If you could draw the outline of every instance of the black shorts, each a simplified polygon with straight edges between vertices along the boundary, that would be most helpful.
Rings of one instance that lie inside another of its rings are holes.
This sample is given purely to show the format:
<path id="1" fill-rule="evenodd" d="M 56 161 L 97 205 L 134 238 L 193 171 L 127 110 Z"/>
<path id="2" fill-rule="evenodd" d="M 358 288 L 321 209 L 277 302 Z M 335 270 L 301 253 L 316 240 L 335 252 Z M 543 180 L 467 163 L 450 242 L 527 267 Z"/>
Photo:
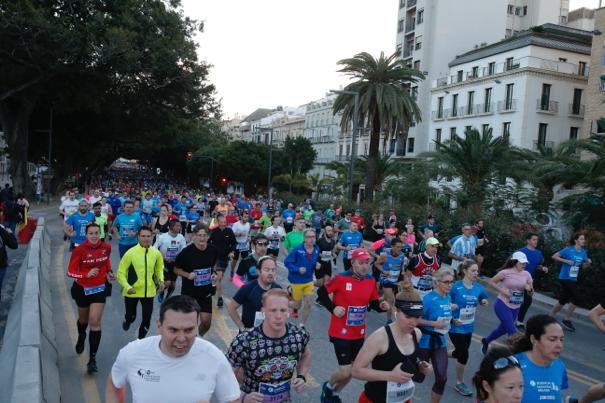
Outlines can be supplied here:
<path id="1" fill-rule="evenodd" d="M 227 258 L 221 259 L 223 258 L 217 258 L 215 266 L 215 271 L 219 272 L 225 272 L 228 266 L 228 263 L 229 259 Z"/>
<path id="2" fill-rule="evenodd" d="M 250 253 L 250 251 L 249 250 L 243 251 L 235 250 L 234 253 L 234 260 L 236 261 L 239 259 L 240 255 L 242 259 L 246 258 Z"/>
<path id="3" fill-rule="evenodd" d="M 177 280 L 177 276 L 174 272 L 174 262 L 164 262 L 164 280 L 167 281 L 175 281 Z"/>
<path id="4" fill-rule="evenodd" d="M 351 269 L 352 265 L 351 260 L 343 257 L 343 266 L 345 271 L 347 271 Z"/>
<path id="5" fill-rule="evenodd" d="M 333 343 L 335 352 L 339 366 L 350 365 L 356 358 L 364 343 L 364 339 L 349 340 L 332 337 L 330 337 L 330 342 Z"/>
<path id="6" fill-rule="evenodd" d="M 279 255 L 279 249 L 267 249 L 267 254 L 275 257 L 276 259 Z"/>
<path id="7" fill-rule="evenodd" d="M 568 280 L 560 280 L 561 289 L 558 301 L 560 305 L 564 305 L 569 302 L 575 305 L 579 305 L 579 295 L 578 286 L 577 282 Z"/>
<path id="8" fill-rule="evenodd" d="M 97 303 L 106 303 L 106 297 L 111 295 L 112 284 L 108 282 L 105 283 L 105 290 L 101 292 L 89 295 L 85 295 L 83 287 L 75 282 L 74 282 L 71 289 L 71 295 L 78 307 L 83 308 L 88 308 L 90 304 Z"/>
<path id="9" fill-rule="evenodd" d="M 315 278 L 318 279 L 322 279 L 326 276 L 331 276 L 332 274 L 332 266 L 330 261 L 326 261 L 320 260 L 319 262 L 321 267 L 319 269 L 315 269 L 314 274 L 315 272 Z"/>
<path id="10" fill-rule="evenodd" d="M 212 296 L 210 295 L 200 296 L 202 295 L 188 295 L 191 297 L 195 299 L 198 303 L 201 309 L 200 311 L 203 313 L 212 313 Z"/>
<path id="11" fill-rule="evenodd" d="M 394 283 L 384 282 L 380 282 L 380 284 L 381 288 L 386 289 L 384 288 L 392 289 L 394 293 L 397 293 L 398 291 L 398 284 Z"/>

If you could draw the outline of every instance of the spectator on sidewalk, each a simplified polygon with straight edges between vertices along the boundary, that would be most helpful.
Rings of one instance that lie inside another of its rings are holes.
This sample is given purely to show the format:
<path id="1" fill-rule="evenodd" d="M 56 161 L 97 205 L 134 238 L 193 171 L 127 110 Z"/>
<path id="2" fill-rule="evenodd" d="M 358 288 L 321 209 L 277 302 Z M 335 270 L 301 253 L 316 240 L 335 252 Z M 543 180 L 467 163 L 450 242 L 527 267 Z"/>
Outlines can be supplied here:
<path id="1" fill-rule="evenodd" d="M 6 228 L 2 225 L 0 225 L 0 302 L 1 300 L 1 294 L 3 279 L 6 273 L 8 266 L 8 260 L 6 248 L 7 246 L 12 249 L 17 249 L 18 243 L 16 238 L 11 229 Z"/>

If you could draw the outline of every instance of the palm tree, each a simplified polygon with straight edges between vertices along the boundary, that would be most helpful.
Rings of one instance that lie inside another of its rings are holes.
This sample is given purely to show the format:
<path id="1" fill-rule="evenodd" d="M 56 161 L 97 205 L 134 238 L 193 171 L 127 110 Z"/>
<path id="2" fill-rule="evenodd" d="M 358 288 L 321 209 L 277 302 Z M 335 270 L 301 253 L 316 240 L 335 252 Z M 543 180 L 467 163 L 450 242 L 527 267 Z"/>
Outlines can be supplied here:
<path id="1" fill-rule="evenodd" d="M 374 172 L 374 191 L 378 191 L 382 190 L 385 180 L 390 177 L 400 176 L 402 169 L 402 163 L 400 160 L 392 158 L 388 155 L 384 155 L 376 160 Z M 355 168 L 359 175 L 363 176 L 368 174 L 368 170 L 367 168 L 369 159 L 365 155 L 355 160 Z"/>
<path id="2" fill-rule="evenodd" d="M 350 168 L 349 164 L 347 164 L 337 161 L 332 161 L 326 165 L 325 169 L 334 171 L 336 175 L 331 182 L 333 187 L 333 191 L 342 194 L 348 186 L 349 182 L 349 176 Z M 353 185 L 358 185 L 363 182 L 364 172 L 359 173 L 359 170 L 354 170 Z"/>
<path id="3" fill-rule="evenodd" d="M 382 51 L 378 59 L 366 52 L 362 52 L 353 57 L 338 61 L 338 65 L 343 66 L 339 71 L 348 75 L 355 81 L 346 86 L 344 90 L 358 93 L 360 97 L 360 112 L 357 124 L 361 127 L 365 121 L 372 128 L 367 166 L 367 173 L 365 181 L 366 189 L 366 198 L 372 200 L 376 177 L 375 173 L 379 152 L 380 135 L 383 131 L 389 135 L 401 122 L 420 121 L 420 111 L 409 90 L 409 85 L 425 78 L 420 71 L 408 68 L 406 64 L 398 58 L 398 52 L 386 58 Z M 345 128 L 352 121 L 354 113 L 354 95 L 340 94 L 336 99 L 333 106 L 333 113 L 342 112 L 341 127 Z"/>

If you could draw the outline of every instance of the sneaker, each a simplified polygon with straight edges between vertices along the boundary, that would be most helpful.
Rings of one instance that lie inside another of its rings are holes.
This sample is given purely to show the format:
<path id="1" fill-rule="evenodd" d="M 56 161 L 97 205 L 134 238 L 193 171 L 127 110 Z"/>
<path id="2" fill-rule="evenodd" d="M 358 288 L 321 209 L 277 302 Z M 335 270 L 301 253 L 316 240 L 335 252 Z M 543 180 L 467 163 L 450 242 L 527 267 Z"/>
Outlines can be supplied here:
<path id="1" fill-rule="evenodd" d="M 575 332 L 576 330 L 575 326 L 573 324 L 570 320 L 562 320 L 562 324 L 565 329 L 571 332 Z"/>
<path id="2" fill-rule="evenodd" d="M 520 321 L 516 321 L 515 326 L 516 326 L 518 330 L 524 331 L 525 329 L 525 325 L 524 323 Z"/>
<path id="3" fill-rule="evenodd" d="M 342 403 L 342 401 L 338 395 L 333 389 L 328 386 L 328 382 L 327 381 L 323 383 L 322 388 L 322 392 L 320 398 L 320 402 L 323 403 Z"/>
<path id="4" fill-rule="evenodd" d="M 84 350 L 85 341 L 86 337 L 86 333 L 79 333 L 78 336 L 77 342 L 75 346 L 75 350 L 77 354 L 81 354 Z"/>
<path id="5" fill-rule="evenodd" d="M 297 309 L 293 309 L 292 312 L 291 316 L 293 317 L 291 318 L 297 318 L 299 317 L 299 313 Z"/>
<path id="6" fill-rule="evenodd" d="M 486 355 L 488 350 L 489 344 L 484 337 L 483 339 L 482 337 L 481 341 L 482 345 L 482 349 L 481 350 L 484 356 L 485 355 Z"/>
<path id="7" fill-rule="evenodd" d="M 122 324 L 122 327 L 124 331 L 128 331 L 130 327 L 131 323 L 127 322 L 129 321 L 124 320 Z"/>
<path id="8" fill-rule="evenodd" d="M 460 384 L 456 384 L 454 388 L 457 392 L 463 396 L 472 396 L 472 391 L 468 386 L 463 383 L 458 383 Z"/>
<path id="9" fill-rule="evenodd" d="M 219 308 L 223 307 L 224 303 L 223 299 L 222 297 L 218 297 L 217 300 L 217 307 L 219 307 Z"/>
<path id="10" fill-rule="evenodd" d="M 567 403 L 578 403 L 579 401 L 580 400 L 572 396 L 567 396 L 564 402 Z"/>
<path id="11" fill-rule="evenodd" d="M 94 373 L 98 372 L 97 364 L 96 363 L 95 359 L 91 359 L 87 364 L 87 370 L 88 374 L 94 374 Z"/>

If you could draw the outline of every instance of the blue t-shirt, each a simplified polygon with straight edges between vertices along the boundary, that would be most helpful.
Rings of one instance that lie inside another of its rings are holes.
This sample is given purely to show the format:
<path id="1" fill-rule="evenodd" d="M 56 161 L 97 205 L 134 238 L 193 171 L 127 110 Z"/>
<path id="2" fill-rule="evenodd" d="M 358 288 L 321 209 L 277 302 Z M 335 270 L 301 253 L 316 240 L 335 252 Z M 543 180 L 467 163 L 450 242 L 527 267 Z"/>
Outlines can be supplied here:
<path id="1" fill-rule="evenodd" d="M 200 215 L 198 212 L 194 212 L 190 211 L 187 215 L 187 220 L 191 222 L 198 222 L 200 219 Z"/>
<path id="2" fill-rule="evenodd" d="M 112 196 L 111 196 L 107 199 L 107 203 L 111 206 L 113 214 L 117 214 L 118 210 L 121 208 L 122 204 L 122 203 L 119 198 Z"/>
<path id="3" fill-rule="evenodd" d="M 452 303 L 457 305 L 458 309 L 453 312 L 453 318 L 461 320 L 464 324 L 456 326 L 453 322 L 449 333 L 459 333 L 464 334 L 473 333 L 474 327 L 475 312 L 481 300 L 488 299 L 488 295 L 483 286 L 475 282 L 470 290 L 467 288 L 462 280 L 460 280 L 453 285 L 450 294 Z"/>
<path id="4" fill-rule="evenodd" d="M 529 360 L 526 351 L 515 355 L 520 364 L 524 380 L 524 386 L 522 402 L 562 402 L 562 390 L 568 389 L 568 379 L 566 369 L 564 364 L 560 359 L 556 359 L 547 367 L 543 367 L 536 365 Z"/>
<path id="5" fill-rule="evenodd" d="M 446 327 L 442 329 L 436 329 L 431 326 L 422 326 L 428 331 L 440 333 L 439 338 L 439 342 L 435 348 L 444 348 L 447 346 L 445 336 L 449 329 L 452 317 L 451 302 L 451 296 L 448 294 L 443 297 L 435 291 L 432 291 L 423 298 L 423 314 L 422 319 L 430 321 L 442 321 L 447 323 Z M 423 333 L 422 337 L 418 343 L 419 347 L 425 349 L 430 349 L 431 345 L 430 341 L 431 337 L 428 333 Z"/>
<path id="6" fill-rule="evenodd" d="M 283 215 L 286 224 L 292 224 L 294 223 L 294 219 L 296 215 L 296 211 L 287 209 L 282 212 L 282 217 Z"/>
<path id="7" fill-rule="evenodd" d="M 576 250 L 575 246 L 570 246 L 565 248 L 559 252 L 560 257 L 574 262 L 573 266 L 568 265 L 570 264 L 563 263 L 560 271 L 559 278 L 561 280 L 567 280 L 576 282 L 578 277 L 579 271 L 582 265 L 588 258 L 587 253 L 585 249 L 578 251 Z"/>
<path id="8" fill-rule="evenodd" d="M 114 221 L 114 227 L 118 229 L 119 233 L 122 238 L 119 242 L 119 244 L 126 245 L 133 245 L 137 243 L 137 236 L 136 234 L 140 228 L 144 225 L 140 215 L 133 213 L 129 215 L 123 214 L 118 215 Z M 129 231 L 133 231 L 135 233 L 134 236 L 129 236 Z"/>
<path id="9" fill-rule="evenodd" d="M 361 232 L 357 231 L 356 232 L 346 231 L 342 235 L 339 241 L 343 247 L 351 247 L 351 250 L 357 248 L 362 244 L 363 238 Z M 349 252 L 350 251 L 346 250 L 343 253 L 343 258 L 348 260 Z"/>
<path id="10" fill-rule="evenodd" d="M 84 242 L 86 238 L 86 225 L 91 222 L 95 222 L 95 217 L 92 212 L 88 212 L 84 215 L 81 215 L 78 211 L 68 217 L 65 224 L 72 226 L 73 230 L 75 234 L 71 240 L 74 244 L 80 244 Z"/>
<path id="11" fill-rule="evenodd" d="M 535 274 L 537 267 L 541 265 L 544 260 L 543 255 L 541 251 L 537 249 L 532 250 L 527 247 L 522 248 L 518 250 L 524 253 L 528 260 L 525 270 L 531 274 L 533 279 Z"/>

